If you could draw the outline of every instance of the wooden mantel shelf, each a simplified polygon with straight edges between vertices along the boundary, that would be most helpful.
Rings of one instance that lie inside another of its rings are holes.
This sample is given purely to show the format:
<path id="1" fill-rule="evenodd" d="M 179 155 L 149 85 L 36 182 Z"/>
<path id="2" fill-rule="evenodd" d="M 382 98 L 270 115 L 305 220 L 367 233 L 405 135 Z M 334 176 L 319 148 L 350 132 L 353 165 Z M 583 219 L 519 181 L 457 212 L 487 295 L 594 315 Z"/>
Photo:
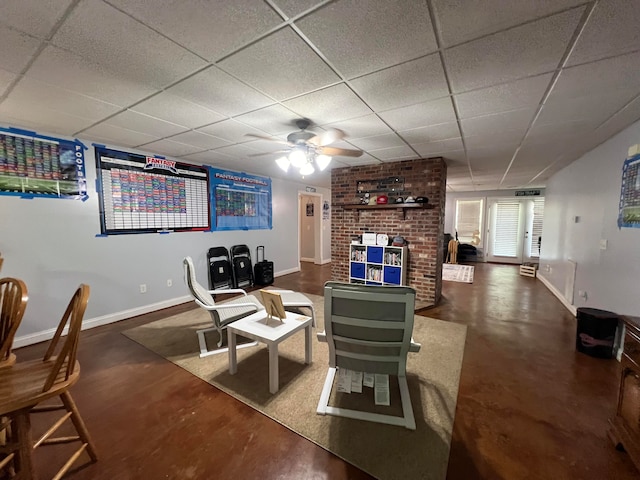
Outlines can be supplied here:
<path id="1" fill-rule="evenodd" d="M 346 210 L 355 210 L 359 215 L 359 211 L 363 210 L 390 209 L 395 209 L 403 212 L 403 220 L 405 217 L 406 209 L 433 209 L 436 207 L 432 204 L 426 203 L 393 203 L 389 204 L 377 204 L 373 205 L 363 204 L 351 204 L 341 205 L 342 208 Z"/>

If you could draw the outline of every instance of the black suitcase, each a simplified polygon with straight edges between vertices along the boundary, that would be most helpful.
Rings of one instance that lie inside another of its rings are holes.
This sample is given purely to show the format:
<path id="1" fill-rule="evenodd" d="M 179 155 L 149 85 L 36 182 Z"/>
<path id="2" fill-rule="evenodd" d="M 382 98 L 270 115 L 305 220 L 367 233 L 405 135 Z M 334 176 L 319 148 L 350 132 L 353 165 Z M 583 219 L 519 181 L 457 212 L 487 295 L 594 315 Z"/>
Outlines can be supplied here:
<path id="1" fill-rule="evenodd" d="M 258 246 L 256 249 L 256 263 L 254 267 L 254 283 L 257 285 L 263 286 L 272 284 L 274 280 L 274 262 L 265 260 L 264 246 Z"/>
<path id="2" fill-rule="evenodd" d="M 220 289 L 233 288 L 233 281 L 229 253 L 226 247 L 211 247 L 207 253 L 207 257 L 209 268 L 209 281 L 210 289 L 215 290 Z"/>
<path id="3" fill-rule="evenodd" d="M 253 275 L 253 270 L 249 248 L 245 245 L 236 245 L 231 247 L 230 251 L 234 283 L 234 288 L 243 288 L 253 286 L 254 282 Z"/>

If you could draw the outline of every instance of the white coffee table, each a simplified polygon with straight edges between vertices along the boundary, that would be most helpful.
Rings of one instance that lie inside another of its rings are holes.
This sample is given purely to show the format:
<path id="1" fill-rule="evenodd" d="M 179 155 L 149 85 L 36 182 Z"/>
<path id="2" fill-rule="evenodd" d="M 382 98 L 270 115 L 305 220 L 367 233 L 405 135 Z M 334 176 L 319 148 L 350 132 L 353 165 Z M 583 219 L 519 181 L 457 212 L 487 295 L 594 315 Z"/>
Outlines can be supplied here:
<path id="1" fill-rule="evenodd" d="M 305 330 L 305 364 L 311 364 L 312 348 L 312 317 L 286 312 L 286 317 L 282 323 L 276 317 L 267 322 L 267 315 L 264 309 L 232 323 L 227 326 L 228 336 L 229 371 L 233 376 L 237 371 L 236 334 L 267 344 L 269 353 L 269 389 L 272 394 L 277 392 L 279 388 L 278 347 L 279 343 L 300 330 Z"/>

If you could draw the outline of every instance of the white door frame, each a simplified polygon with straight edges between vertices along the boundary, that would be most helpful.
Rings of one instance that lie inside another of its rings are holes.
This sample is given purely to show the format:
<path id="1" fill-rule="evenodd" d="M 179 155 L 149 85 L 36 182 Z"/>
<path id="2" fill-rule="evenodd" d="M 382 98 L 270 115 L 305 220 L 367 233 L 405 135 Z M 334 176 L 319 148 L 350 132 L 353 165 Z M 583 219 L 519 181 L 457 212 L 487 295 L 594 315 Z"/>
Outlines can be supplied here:
<path id="1" fill-rule="evenodd" d="M 319 193 L 304 191 L 298 191 L 298 216 L 297 220 L 298 228 L 298 268 L 300 268 L 301 248 L 301 228 L 300 217 L 304 214 L 306 214 L 306 204 L 303 204 L 302 199 L 303 196 L 309 196 L 314 197 L 314 256 L 313 263 L 320 266 L 322 263 L 323 242 L 322 227 L 322 215 L 323 195 Z"/>

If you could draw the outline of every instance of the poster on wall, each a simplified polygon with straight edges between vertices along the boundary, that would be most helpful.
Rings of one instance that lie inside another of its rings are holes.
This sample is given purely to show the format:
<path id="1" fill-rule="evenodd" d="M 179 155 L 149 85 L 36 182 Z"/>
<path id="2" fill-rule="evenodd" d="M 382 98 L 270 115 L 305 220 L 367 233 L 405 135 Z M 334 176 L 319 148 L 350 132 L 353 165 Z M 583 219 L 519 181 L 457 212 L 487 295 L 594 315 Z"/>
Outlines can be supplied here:
<path id="1" fill-rule="evenodd" d="M 210 167 L 212 226 L 212 230 L 224 231 L 235 230 L 272 229 L 272 223 L 271 182 L 270 178 L 223 170 Z"/>
<path id="2" fill-rule="evenodd" d="M 621 190 L 619 207 L 618 226 L 620 228 L 624 227 L 629 228 L 640 228 L 640 177 L 639 173 L 640 167 L 640 154 L 638 154 L 626 159 L 623 165 L 622 176 Z"/>
<path id="3" fill-rule="evenodd" d="M 208 171 L 206 167 L 187 164 L 161 158 L 118 151 L 96 146 L 95 151 L 102 234 L 161 233 L 175 231 L 210 231 L 210 223 Z"/>
<path id="4" fill-rule="evenodd" d="M 84 157 L 85 146 L 79 140 L 73 141 L 38 135 L 33 132 L 10 128 L 0 128 L 0 194 L 27 197 L 61 198 L 86 200 L 88 198 L 85 172 Z"/>

